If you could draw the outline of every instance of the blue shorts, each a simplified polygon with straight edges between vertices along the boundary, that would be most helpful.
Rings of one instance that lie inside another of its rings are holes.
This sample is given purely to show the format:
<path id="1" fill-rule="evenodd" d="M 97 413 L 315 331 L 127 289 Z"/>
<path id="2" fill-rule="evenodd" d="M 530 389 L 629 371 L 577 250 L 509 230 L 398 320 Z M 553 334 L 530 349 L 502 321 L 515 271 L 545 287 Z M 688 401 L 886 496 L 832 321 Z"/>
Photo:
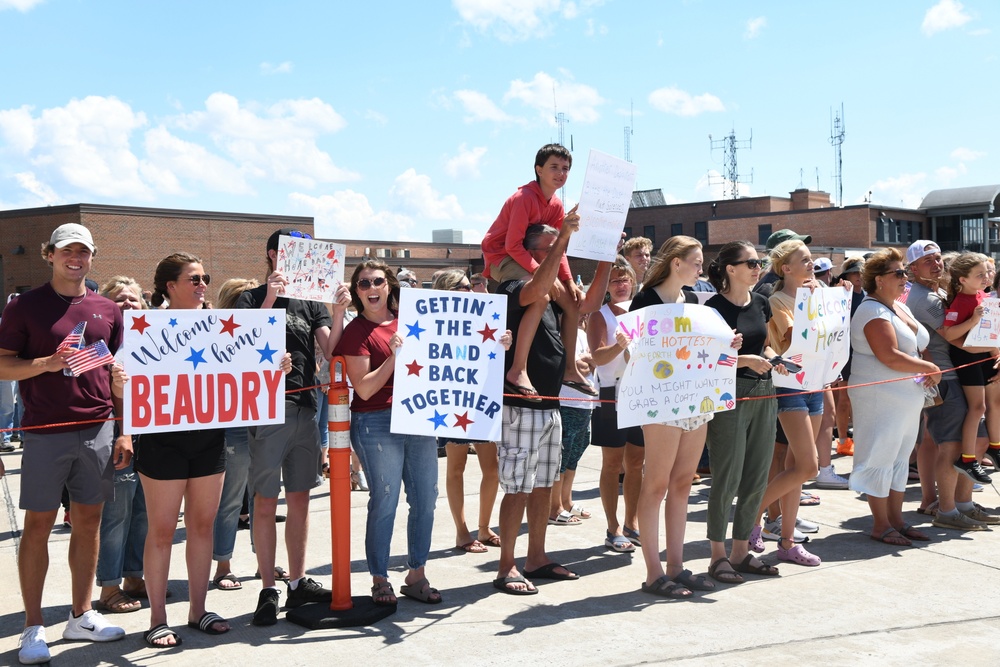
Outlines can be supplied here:
<path id="1" fill-rule="evenodd" d="M 778 413 L 797 411 L 807 411 L 810 416 L 814 416 L 823 414 L 823 399 L 824 393 L 821 391 L 811 393 L 785 388 L 776 388 L 776 392 L 778 404 Z"/>

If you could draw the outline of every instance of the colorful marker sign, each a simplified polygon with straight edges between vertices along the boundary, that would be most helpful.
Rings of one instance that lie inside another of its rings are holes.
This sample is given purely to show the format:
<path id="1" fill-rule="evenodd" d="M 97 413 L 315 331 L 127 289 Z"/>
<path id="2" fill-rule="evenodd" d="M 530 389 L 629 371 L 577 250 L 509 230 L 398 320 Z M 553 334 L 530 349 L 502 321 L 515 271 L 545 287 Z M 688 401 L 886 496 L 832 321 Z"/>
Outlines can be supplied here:
<path id="1" fill-rule="evenodd" d="M 601 261 L 614 261 L 630 205 L 636 178 L 636 165 L 593 149 L 590 152 L 578 209 L 580 217 L 580 229 L 570 237 L 566 255 Z"/>
<path id="2" fill-rule="evenodd" d="M 280 236 L 275 269 L 283 273 L 288 281 L 283 296 L 292 298 L 330 303 L 334 301 L 334 294 L 345 278 L 344 259 L 347 246 L 329 241 L 286 236 Z"/>
<path id="3" fill-rule="evenodd" d="M 664 304 L 641 309 L 618 316 L 618 327 L 632 339 L 629 347 L 630 357 L 618 389 L 618 428 L 675 421 L 703 414 L 735 409 L 736 351 L 730 346 L 735 335 L 718 312 L 707 306 L 692 304 Z"/>
<path id="4" fill-rule="evenodd" d="M 986 298 L 982 300 L 983 314 L 978 324 L 973 326 L 966 336 L 964 347 L 1000 347 L 1000 298 Z"/>
<path id="5" fill-rule="evenodd" d="M 285 311 L 281 309 L 240 309 L 236 310 L 144 310 L 123 312 L 125 329 L 124 344 L 117 356 L 130 377 L 124 399 L 124 429 L 130 434 L 283 423 L 285 407 L 285 377 L 279 367 L 285 351 Z"/>
<path id="6" fill-rule="evenodd" d="M 850 348 L 850 317 L 851 293 L 842 287 L 828 287 L 815 289 L 799 288 L 796 294 L 791 344 L 782 357 L 801 367 L 799 371 L 786 375 L 772 374 L 774 386 L 808 391 L 819 390 L 837 379 L 848 359 Z"/>
<path id="7" fill-rule="evenodd" d="M 505 350 L 499 341 L 506 329 L 506 295 L 418 289 L 405 289 L 400 292 L 398 331 L 404 343 L 396 352 L 391 432 L 395 433 L 496 441 L 500 439 Z"/>

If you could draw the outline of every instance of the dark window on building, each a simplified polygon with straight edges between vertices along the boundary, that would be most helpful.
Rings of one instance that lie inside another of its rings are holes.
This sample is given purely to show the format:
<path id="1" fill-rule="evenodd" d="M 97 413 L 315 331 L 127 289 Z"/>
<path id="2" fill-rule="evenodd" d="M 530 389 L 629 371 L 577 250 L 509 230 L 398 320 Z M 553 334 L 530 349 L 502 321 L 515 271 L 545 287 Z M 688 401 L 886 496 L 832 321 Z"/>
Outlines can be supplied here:
<path id="1" fill-rule="evenodd" d="M 707 225 L 707 221 L 696 221 L 695 224 L 695 239 L 703 244 L 707 244 L 708 240 Z"/>
<path id="2" fill-rule="evenodd" d="M 678 236 L 683 235 L 683 223 L 671 223 L 670 232 L 671 230 L 671 236 Z"/>
<path id="3" fill-rule="evenodd" d="M 762 224 L 758 226 L 758 239 L 757 243 L 760 245 L 766 245 L 768 239 L 772 233 L 772 224 Z"/>
<path id="4" fill-rule="evenodd" d="M 632 238 L 632 228 L 628 226 L 627 226 L 623 228 L 623 229 L 625 236 L 626 239 Z"/>
<path id="5" fill-rule="evenodd" d="M 649 239 L 652 243 L 655 249 L 656 245 L 656 241 L 655 234 L 656 230 L 654 225 L 645 225 L 644 227 L 643 236 Z"/>

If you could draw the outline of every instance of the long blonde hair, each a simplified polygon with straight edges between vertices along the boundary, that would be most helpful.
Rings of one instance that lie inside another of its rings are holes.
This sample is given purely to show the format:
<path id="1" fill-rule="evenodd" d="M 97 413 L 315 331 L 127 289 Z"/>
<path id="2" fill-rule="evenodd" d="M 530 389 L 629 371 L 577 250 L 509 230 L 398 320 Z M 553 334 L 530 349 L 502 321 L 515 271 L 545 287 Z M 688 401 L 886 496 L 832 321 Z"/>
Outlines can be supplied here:
<path id="1" fill-rule="evenodd" d="M 257 287 L 260 283 L 255 279 L 233 278 L 224 282 L 220 287 L 218 294 L 217 307 L 221 309 L 228 309 L 233 308 L 240 295 L 247 290 Z"/>
<path id="2" fill-rule="evenodd" d="M 669 278 L 672 268 L 671 266 L 673 259 L 683 259 L 695 249 L 699 249 L 703 246 L 698 240 L 690 236 L 678 235 L 670 238 L 663 243 L 652 262 L 644 277 L 644 288 L 653 288 Z"/>
<path id="3" fill-rule="evenodd" d="M 792 239 L 778 244 L 769 254 L 771 261 L 771 271 L 777 275 L 779 279 L 774 283 L 773 291 L 776 292 L 783 290 L 784 279 L 783 267 L 787 265 L 790 256 L 802 248 L 808 247 L 803 241 L 796 239 Z"/>

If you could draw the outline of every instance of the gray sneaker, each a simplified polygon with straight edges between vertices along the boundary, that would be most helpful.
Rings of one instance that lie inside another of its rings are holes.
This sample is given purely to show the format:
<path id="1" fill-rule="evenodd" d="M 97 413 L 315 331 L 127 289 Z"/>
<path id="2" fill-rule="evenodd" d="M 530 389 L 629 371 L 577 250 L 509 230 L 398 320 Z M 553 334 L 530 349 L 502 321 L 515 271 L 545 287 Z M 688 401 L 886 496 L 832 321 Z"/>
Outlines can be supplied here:
<path id="1" fill-rule="evenodd" d="M 953 515 L 948 515 L 939 511 L 934 519 L 932 523 L 935 527 L 968 531 L 984 531 L 989 530 L 988 526 L 984 523 L 976 520 L 959 512 Z"/>
<path id="2" fill-rule="evenodd" d="M 960 513 L 978 522 L 989 525 L 996 525 L 1000 524 L 1000 517 L 986 512 L 978 506 L 974 506 L 973 509 L 966 511 L 960 510 Z"/>

